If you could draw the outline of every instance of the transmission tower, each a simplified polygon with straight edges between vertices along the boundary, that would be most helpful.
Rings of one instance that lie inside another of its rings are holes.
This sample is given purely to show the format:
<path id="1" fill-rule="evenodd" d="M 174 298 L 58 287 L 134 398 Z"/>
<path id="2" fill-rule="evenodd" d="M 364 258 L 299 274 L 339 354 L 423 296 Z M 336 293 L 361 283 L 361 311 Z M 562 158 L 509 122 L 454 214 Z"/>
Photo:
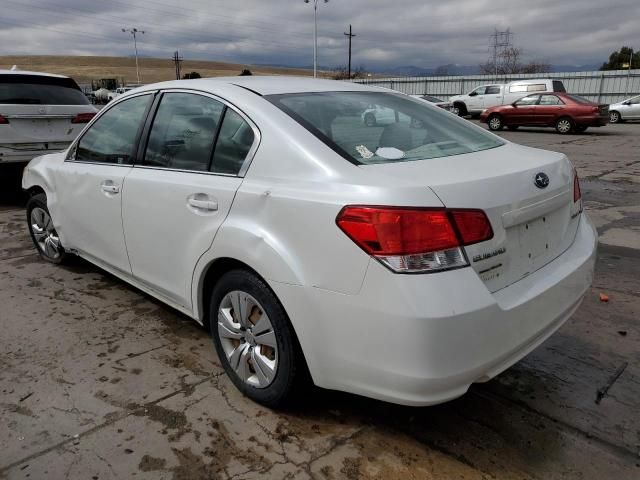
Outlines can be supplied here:
<path id="1" fill-rule="evenodd" d="M 493 52 L 493 57 L 494 73 L 497 79 L 498 73 L 498 58 L 502 57 L 507 49 L 512 46 L 512 39 L 513 35 L 509 28 L 504 31 L 499 31 L 495 29 L 493 34 L 490 37 L 490 47 Z"/>
<path id="2" fill-rule="evenodd" d="M 172 60 L 174 61 L 175 67 L 176 78 L 177 80 L 181 79 L 181 64 L 184 58 L 180 56 L 178 51 L 175 51 Z"/>

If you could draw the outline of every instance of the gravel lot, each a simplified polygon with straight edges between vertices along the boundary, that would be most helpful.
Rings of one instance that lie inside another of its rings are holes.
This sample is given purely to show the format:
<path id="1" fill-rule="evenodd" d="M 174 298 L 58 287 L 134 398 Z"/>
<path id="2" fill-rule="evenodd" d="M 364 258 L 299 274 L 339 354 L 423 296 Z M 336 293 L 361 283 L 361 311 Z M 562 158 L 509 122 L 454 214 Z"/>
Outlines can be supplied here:
<path id="1" fill-rule="evenodd" d="M 589 130 L 586 134 L 565 136 L 533 129 L 502 133 L 505 138 L 528 145 L 565 152 L 579 169 L 587 208 L 601 235 L 595 284 L 579 310 L 556 335 L 519 363 L 489 383 L 474 386 L 463 398 L 434 408 L 406 408 L 330 391 L 312 391 L 304 403 L 287 412 L 274 412 L 258 406 L 239 395 L 223 373 L 207 333 L 190 320 L 84 261 L 60 268 L 38 259 L 27 233 L 17 170 L 0 166 L 0 478 L 63 479 L 248 479 L 253 478 L 380 479 L 640 479 L 640 124 L 624 124 Z M 596 393 L 624 368 L 599 404 Z M 609 294 L 609 303 L 599 301 L 599 293 Z"/>

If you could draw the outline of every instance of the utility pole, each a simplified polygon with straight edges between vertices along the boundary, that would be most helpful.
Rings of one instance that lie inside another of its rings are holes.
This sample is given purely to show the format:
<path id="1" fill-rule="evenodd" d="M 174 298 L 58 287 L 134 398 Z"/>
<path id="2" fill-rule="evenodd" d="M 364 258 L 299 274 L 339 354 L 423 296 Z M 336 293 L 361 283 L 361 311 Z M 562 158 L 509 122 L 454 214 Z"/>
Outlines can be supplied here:
<path id="1" fill-rule="evenodd" d="M 176 79 L 178 80 L 181 79 L 181 62 L 183 61 L 183 57 L 180 57 L 178 51 L 175 51 L 174 54 L 173 59 L 175 66 Z"/>
<path id="2" fill-rule="evenodd" d="M 344 35 L 349 37 L 348 61 L 348 79 L 351 80 L 351 68 L 352 46 L 352 38 L 356 36 L 356 35 L 352 33 L 352 26 L 350 23 L 349 28 L 349 33 L 344 32 Z"/>
<path id="3" fill-rule="evenodd" d="M 139 34 L 143 34 L 146 32 L 145 31 L 134 28 L 129 29 L 121 28 L 122 32 L 127 33 L 131 33 L 133 37 L 134 41 L 135 57 L 136 67 L 137 83 L 140 84 L 140 78 L 138 61 L 137 40 L 136 35 Z"/>
<path id="4" fill-rule="evenodd" d="M 309 3 L 313 1 L 314 7 L 314 78 L 318 77 L 317 76 L 317 12 L 318 0 L 308 0 L 304 0 L 304 3 Z M 326 4 L 330 0 L 323 0 Z"/>

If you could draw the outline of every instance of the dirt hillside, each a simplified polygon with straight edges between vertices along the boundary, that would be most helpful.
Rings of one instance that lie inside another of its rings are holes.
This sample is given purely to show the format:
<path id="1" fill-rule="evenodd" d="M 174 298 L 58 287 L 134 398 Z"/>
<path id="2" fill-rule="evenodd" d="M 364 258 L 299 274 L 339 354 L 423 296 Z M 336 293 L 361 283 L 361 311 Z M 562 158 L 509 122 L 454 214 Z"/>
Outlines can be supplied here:
<path id="1" fill-rule="evenodd" d="M 135 59 L 126 57 L 72 56 L 0 56 L 0 69 L 6 69 L 16 65 L 23 70 L 31 70 L 66 75 L 72 77 L 80 84 L 90 84 L 92 80 L 107 78 L 115 78 L 126 83 L 136 83 Z M 311 70 L 268 67 L 210 61 L 184 60 L 182 66 L 182 73 L 196 71 L 203 77 L 238 75 L 243 69 L 248 68 L 253 74 L 270 75 L 299 75 L 304 76 L 313 75 Z M 173 61 L 169 58 L 165 59 L 139 57 L 141 79 L 141 83 L 147 83 L 175 79 L 175 69 Z"/>

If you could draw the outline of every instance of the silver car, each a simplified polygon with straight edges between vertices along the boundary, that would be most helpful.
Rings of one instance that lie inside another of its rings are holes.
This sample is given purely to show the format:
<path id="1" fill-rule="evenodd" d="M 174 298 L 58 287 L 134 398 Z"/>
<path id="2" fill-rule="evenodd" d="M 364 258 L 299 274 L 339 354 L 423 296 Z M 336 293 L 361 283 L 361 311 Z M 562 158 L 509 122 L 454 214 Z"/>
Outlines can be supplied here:
<path id="1" fill-rule="evenodd" d="M 609 107 L 609 111 L 610 123 L 619 123 L 628 120 L 640 120 L 640 95 L 625 100 L 621 102 L 612 104 Z"/>

